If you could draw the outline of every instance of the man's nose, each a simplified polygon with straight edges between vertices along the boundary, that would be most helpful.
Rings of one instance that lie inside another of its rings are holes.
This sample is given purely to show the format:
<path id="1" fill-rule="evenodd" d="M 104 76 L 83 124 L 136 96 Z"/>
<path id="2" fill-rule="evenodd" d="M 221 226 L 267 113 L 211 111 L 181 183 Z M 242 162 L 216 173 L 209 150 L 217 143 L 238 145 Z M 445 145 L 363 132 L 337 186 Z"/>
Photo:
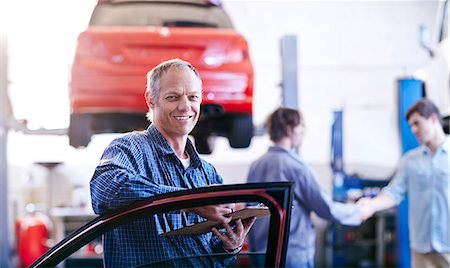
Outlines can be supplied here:
<path id="1" fill-rule="evenodd" d="M 183 111 L 189 111 L 190 105 L 189 101 L 187 97 L 188 96 L 184 96 L 180 98 L 178 104 L 178 110 Z"/>

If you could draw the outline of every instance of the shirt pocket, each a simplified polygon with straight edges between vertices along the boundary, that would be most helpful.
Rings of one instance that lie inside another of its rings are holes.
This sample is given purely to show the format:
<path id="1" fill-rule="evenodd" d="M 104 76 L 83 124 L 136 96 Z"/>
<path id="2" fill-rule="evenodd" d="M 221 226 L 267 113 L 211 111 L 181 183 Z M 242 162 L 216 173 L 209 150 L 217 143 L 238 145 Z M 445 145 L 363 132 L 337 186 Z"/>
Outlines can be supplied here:
<path id="1" fill-rule="evenodd" d="M 448 166 L 445 166 L 437 168 L 436 172 L 437 182 L 436 181 L 438 188 L 446 189 L 448 191 L 450 191 L 449 178 L 449 170 Z"/>
<path id="2" fill-rule="evenodd" d="M 430 187 L 431 182 L 429 179 L 429 173 L 427 170 L 427 168 L 422 165 L 416 165 L 410 167 L 409 180 L 410 187 L 415 190 L 423 191 L 424 190 L 429 187 Z"/>

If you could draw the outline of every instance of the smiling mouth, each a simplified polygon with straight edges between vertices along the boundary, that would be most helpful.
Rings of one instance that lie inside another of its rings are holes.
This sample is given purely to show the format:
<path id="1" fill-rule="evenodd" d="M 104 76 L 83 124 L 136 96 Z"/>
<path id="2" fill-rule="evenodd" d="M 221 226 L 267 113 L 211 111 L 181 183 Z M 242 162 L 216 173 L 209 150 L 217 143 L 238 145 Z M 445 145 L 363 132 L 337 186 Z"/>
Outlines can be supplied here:
<path id="1" fill-rule="evenodd" d="M 192 118 L 194 116 L 190 115 L 192 116 L 174 116 L 175 119 L 181 121 L 187 120 Z"/>

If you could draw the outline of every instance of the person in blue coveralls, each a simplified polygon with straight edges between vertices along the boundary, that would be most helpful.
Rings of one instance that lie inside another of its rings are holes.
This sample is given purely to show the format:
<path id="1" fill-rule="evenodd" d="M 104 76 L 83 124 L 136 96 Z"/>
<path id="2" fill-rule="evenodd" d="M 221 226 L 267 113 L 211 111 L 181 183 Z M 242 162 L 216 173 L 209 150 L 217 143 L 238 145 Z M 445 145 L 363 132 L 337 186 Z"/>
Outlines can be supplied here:
<path id="1" fill-rule="evenodd" d="M 406 118 L 420 146 L 407 152 L 402 158 L 395 175 L 388 185 L 383 189 L 379 195 L 372 199 L 365 198 L 359 200 L 358 204 L 365 206 L 367 214 L 362 217 L 367 218 L 372 216 L 375 212 L 393 207 L 399 204 L 408 193 L 408 217 L 409 233 L 412 261 L 412 267 L 417 268 L 440 267 L 450 268 L 450 204 L 449 165 L 450 137 L 444 133 L 442 125 L 440 112 L 434 103 L 427 99 L 421 99 L 412 106 L 406 113 Z"/>
<path id="2" fill-rule="evenodd" d="M 147 87 L 145 98 L 150 110 L 148 115 L 152 122 L 147 130 L 128 133 L 112 141 L 103 153 L 100 163 L 96 168 L 90 184 L 92 204 L 95 213 L 100 214 L 119 208 L 151 196 L 182 190 L 223 183 L 223 179 L 212 165 L 200 158 L 188 136 L 199 119 L 202 96 L 202 81 L 198 72 L 191 64 L 178 58 L 161 63 L 147 74 Z M 241 249 L 245 238 L 255 219 L 244 224 L 238 219 L 234 228 L 229 225 L 231 218 L 223 216 L 232 212 L 234 203 L 193 208 L 189 210 L 175 211 L 153 215 L 122 225 L 104 234 L 104 263 L 106 267 L 134 267 L 138 266 L 153 267 L 224 267 L 229 265 L 236 259 L 236 255 Z M 164 233 L 203 221 L 207 219 L 223 223 L 224 231 L 219 231 L 213 228 L 209 233 L 197 235 L 159 236 Z"/>
<path id="3" fill-rule="evenodd" d="M 311 213 L 315 212 L 321 218 L 347 225 L 359 225 L 362 221 L 362 213 L 358 205 L 333 202 L 331 195 L 324 190 L 318 183 L 315 174 L 310 166 L 295 152 L 302 144 L 305 128 L 304 119 L 298 110 L 286 108 L 278 108 L 268 117 L 266 125 L 268 133 L 273 144 L 265 154 L 252 163 L 248 173 L 247 182 L 289 181 L 294 183 L 293 190 L 293 206 L 290 224 L 290 233 L 287 252 L 286 267 L 294 267 L 301 268 L 314 267 L 315 230 L 311 218 Z M 267 232 L 270 219 L 264 218 L 256 221 L 249 235 L 249 246 L 251 252 L 265 252 L 267 244 Z M 263 259 L 258 256 L 252 259 L 256 267 L 262 267 Z"/>

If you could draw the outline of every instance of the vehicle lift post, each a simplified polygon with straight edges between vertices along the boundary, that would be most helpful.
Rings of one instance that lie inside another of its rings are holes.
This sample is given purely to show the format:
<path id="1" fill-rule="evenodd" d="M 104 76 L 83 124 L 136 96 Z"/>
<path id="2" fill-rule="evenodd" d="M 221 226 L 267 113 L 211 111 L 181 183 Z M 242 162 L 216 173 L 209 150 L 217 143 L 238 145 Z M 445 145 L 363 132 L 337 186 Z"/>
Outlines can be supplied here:
<path id="1" fill-rule="evenodd" d="M 399 120 L 399 127 L 402 150 L 402 154 L 406 153 L 409 150 L 419 146 L 419 144 L 412 133 L 405 116 L 408 109 L 417 101 L 425 96 L 424 85 L 423 81 L 411 78 L 400 78 L 398 81 L 398 98 L 399 108 L 398 112 Z M 398 250 L 399 254 L 398 258 L 399 267 L 404 268 L 411 268 L 411 263 L 408 222 L 408 197 L 406 197 L 400 204 L 397 209 L 397 225 L 396 223 L 397 228 Z"/>
<path id="2" fill-rule="evenodd" d="M 281 85 L 282 89 L 282 106 L 293 109 L 299 109 L 298 98 L 298 80 L 297 47 L 297 37 L 294 35 L 287 35 L 282 37 L 281 42 L 282 73 L 282 81 Z"/>

